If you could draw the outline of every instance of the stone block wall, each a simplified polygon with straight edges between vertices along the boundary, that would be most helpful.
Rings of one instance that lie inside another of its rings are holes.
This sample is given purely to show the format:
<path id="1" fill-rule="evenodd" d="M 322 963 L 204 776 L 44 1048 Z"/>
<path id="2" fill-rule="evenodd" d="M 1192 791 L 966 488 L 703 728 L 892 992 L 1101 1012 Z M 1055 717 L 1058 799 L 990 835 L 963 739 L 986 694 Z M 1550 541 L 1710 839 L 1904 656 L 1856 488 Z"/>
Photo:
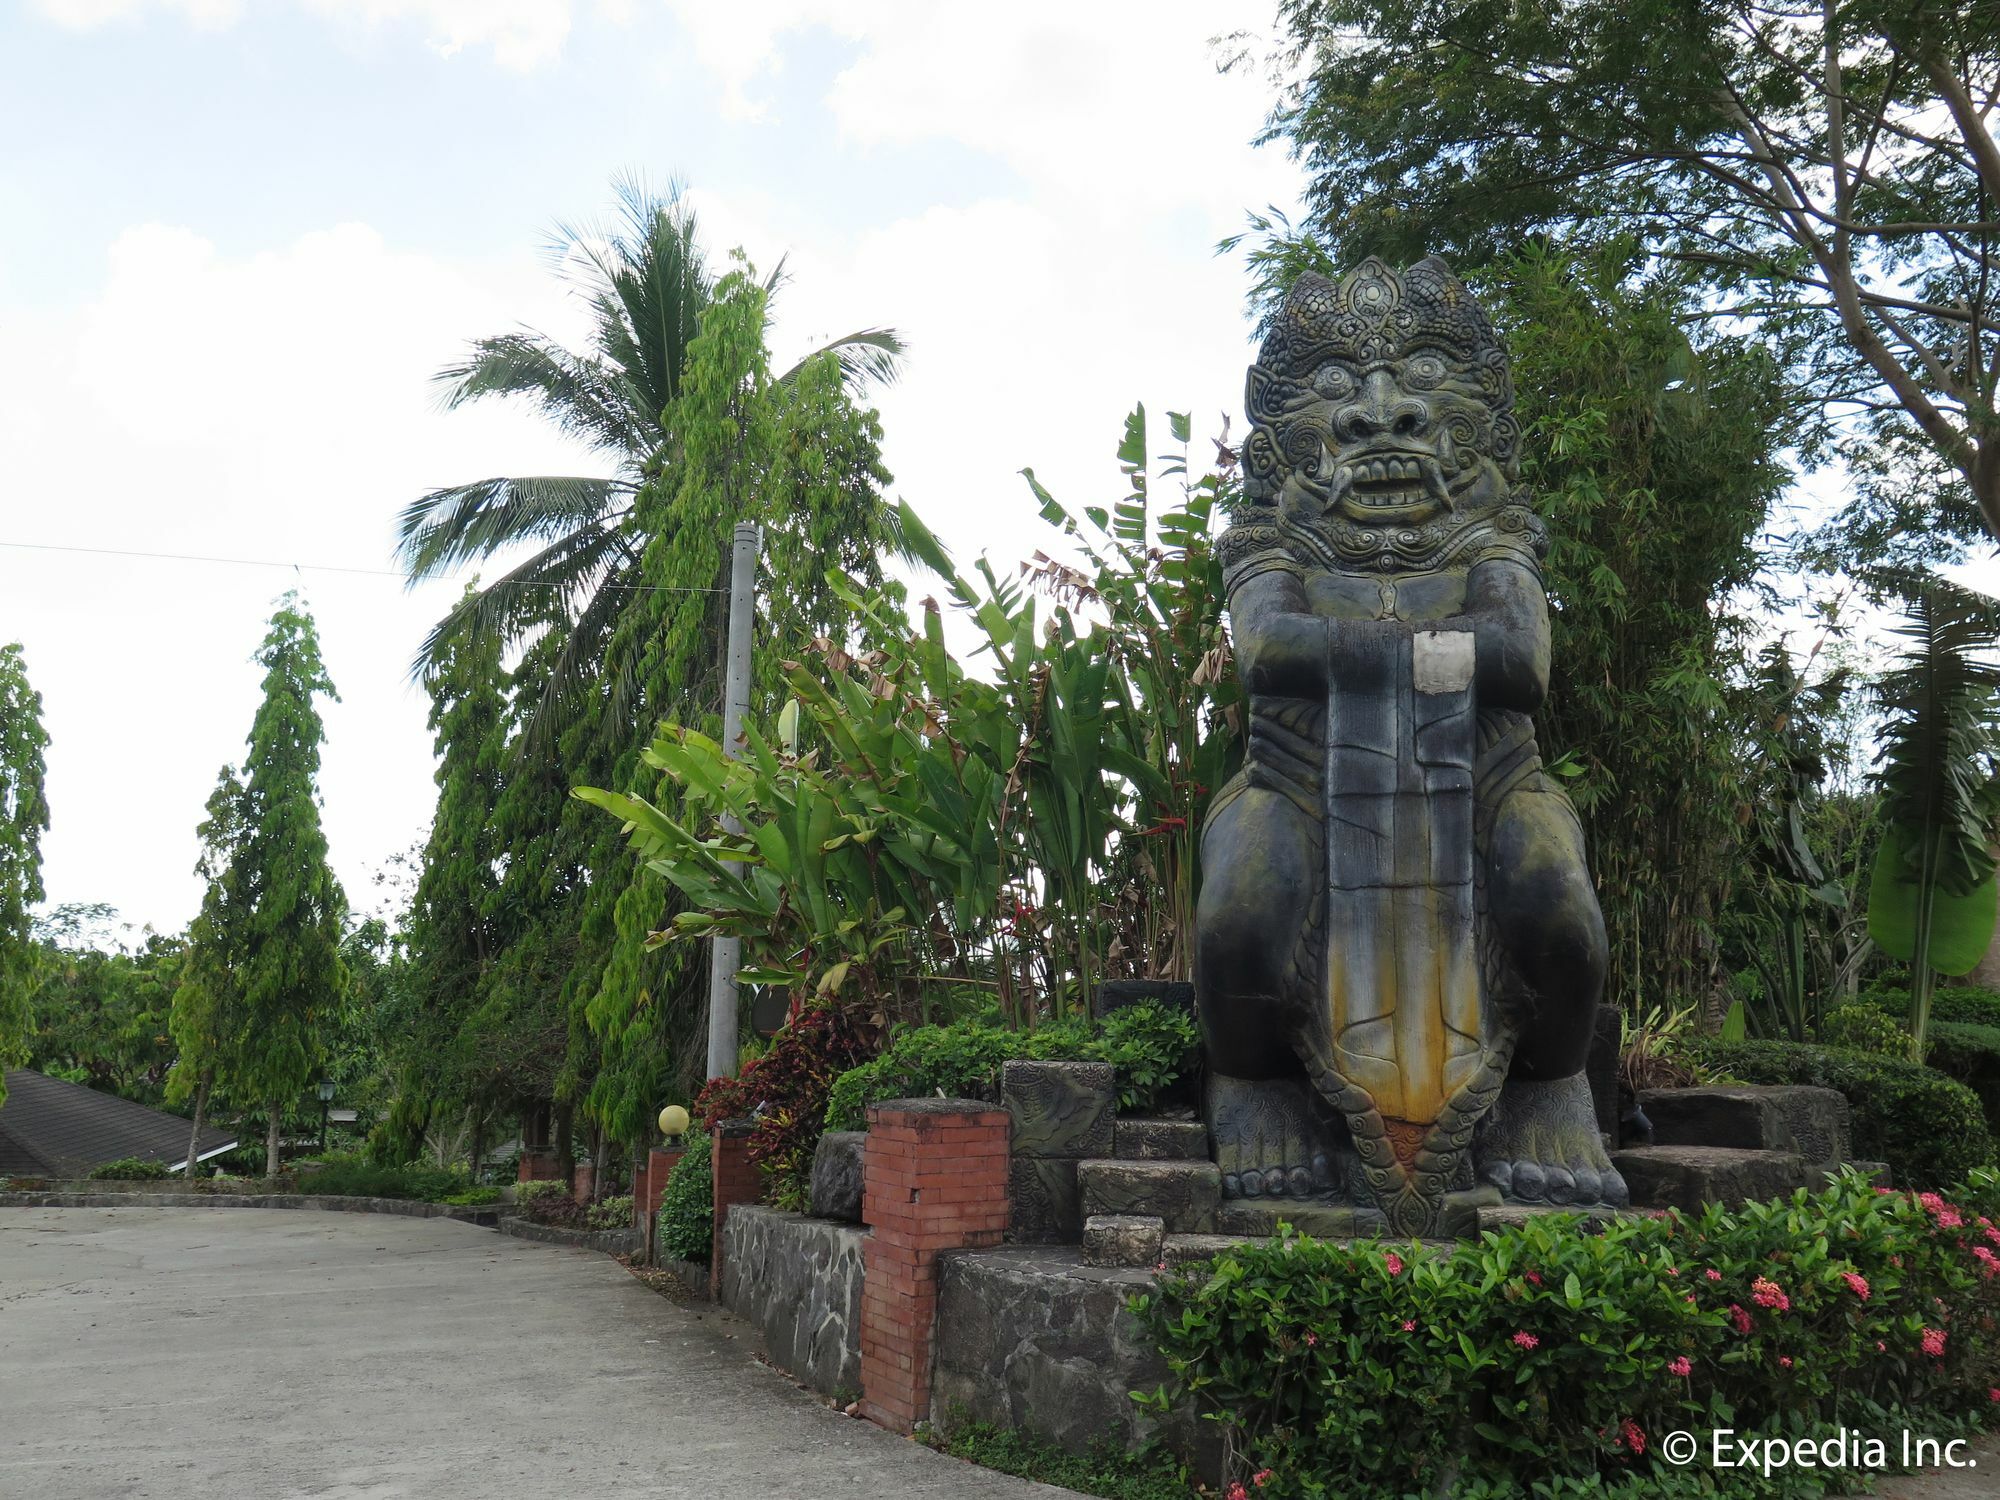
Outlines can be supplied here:
<path id="1" fill-rule="evenodd" d="M 760 1330 L 769 1360 L 821 1393 L 850 1400 L 861 1394 L 861 1326 L 864 1248 L 869 1235 L 863 1228 L 747 1204 L 731 1210 L 725 1235 L 721 1296 L 724 1305 Z"/>
<path id="2" fill-rule="evenodd" d="M 1006 1112 L 979 1101 L 918 1098 L 871 1106 L 864 1169 L 864 1217 L 873 1230 L 865 1245 L 861 1351 L 863 1412 L 878 1424 L 906 1434 L 929 1416 L 933 1333 L 938 1298 L 937 1259 L 947 1249 L 998 1244 L 1006 1228 L 1008 1208 L 1009 1117 Z"/>

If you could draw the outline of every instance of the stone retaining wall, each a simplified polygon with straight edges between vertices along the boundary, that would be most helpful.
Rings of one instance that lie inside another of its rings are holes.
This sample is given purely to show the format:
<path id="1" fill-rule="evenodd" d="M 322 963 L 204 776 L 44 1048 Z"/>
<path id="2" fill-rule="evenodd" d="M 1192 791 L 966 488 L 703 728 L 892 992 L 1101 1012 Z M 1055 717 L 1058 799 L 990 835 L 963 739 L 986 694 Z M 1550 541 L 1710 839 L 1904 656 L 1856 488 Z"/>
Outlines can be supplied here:
<path id="1" fill-rule="evenodd" d="M 760 1329 L 770 1361 L 823 1394 L 851 1399 L 861 1394 L 861 1305 L 863 1281 L 863 1250 L 870 1233 L 861 1227 L 740 1203 L 730 1210 L 724 1231 L 721 1294 L 722 1305 Z"/>
<path id="2" fill-rule="evenodd" d="M 1126 1306 L 1126 1298 L 1153 1285 L 1151 1268 L 1087 1268 L 1074 1247 L 1013 1246 L 948 1252 L 941 1257 L 931 1412 L 947 1427 L 962 1419 L 1027 1431 L 1078 1454 L 1100 1443 L 1134 1449 L 1158 1435 L 1182 1453 L 1193 1454 L 1198 1425 L 1189 1419 L 1160 1434 L 1130 1399 L 1130 1391 L 1154 1389 L 1166 1379 L 1165 1364 Z"/>
<path id="3" fill-rule="evenodd" d="M 492 1227 L 499 1221 L 504 1204 L 452 1205 L 415 1200 L 292 1193 L 258 1194 L 229 1194 L 193 1191 L 91 1190 L 36 1190 L 0 1192 L 0 1206 L 109 1208 L 124 1207 L 165 1207 L 256 1208 L 380 1213 L 419 1218 L 443 1217 Z"/>
<path id="4" fill-rule="evenodd" d="M 591 1231 L 558 1226 L 536 1224 L 518 1217 L 508 1216 L 498 1219 L 497 1227 L 502 1234 L 521 1239 L 588 1250 L 613 1255 L 634 1253 L 643 1247 L 643 1231 L 630 1227 L 604 1231 Z"/>

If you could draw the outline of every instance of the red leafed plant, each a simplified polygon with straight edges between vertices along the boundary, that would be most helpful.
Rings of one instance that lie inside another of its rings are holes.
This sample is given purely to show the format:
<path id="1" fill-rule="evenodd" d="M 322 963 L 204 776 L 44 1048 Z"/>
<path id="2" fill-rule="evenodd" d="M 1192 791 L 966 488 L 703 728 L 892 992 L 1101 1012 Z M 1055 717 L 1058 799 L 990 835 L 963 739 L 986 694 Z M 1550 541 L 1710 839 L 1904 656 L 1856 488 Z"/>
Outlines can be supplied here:
<path id="1" fill-rule="evenodd" d="M 755 1124 L 749 1145 L 749 1159 L 765 1171 L 767 1198 L 781 1208 L 800 1209 L 806 1205 L 812 1160 L 824 1126 L 827 1101 L 833 1082 L 840 1074 L 872 1058 L 879 1049 L 879 1029 L 833 1006 L 821 1004 L 799 1009 L 763 1055 L 753 1060 L 735 1077 L 710 1080 L 695 1102 L 695 1116 L 710 1128 L 723 1119 L 754 1118 Z"/>

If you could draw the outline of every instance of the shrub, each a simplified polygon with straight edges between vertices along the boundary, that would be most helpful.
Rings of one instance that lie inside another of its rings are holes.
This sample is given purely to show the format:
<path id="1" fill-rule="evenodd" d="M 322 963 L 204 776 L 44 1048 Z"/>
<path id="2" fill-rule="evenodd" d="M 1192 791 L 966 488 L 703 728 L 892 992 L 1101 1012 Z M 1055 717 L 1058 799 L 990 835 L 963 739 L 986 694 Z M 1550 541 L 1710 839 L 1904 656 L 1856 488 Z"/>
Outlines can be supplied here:
<path id="1" fill-rule="evenodd" d="M 587 1207 L 575 1201 L 570 1183 L 555 1179 L 541 1179 L 522 1184 L 517 1188 L 515 1200 L 515 1215 L 537 1224 L 566 1228 L 582 1228 L 586 1226 Z"/>
<path id="2" fill-rule="evenodd" d="M 710 1260 L 712 1248 L 712 1165 L 709 1141 L 704 1137 L 690 1138 L 686 1152 L 673 1167 L 664 1186 L 656 1222 L 656 1249 L 664 1257 L 703 1264 Z"/>
<path id="3" fill-rule="evenodd" d="M 2000 1028 L 2000 991 L 1976 986 L 1940 987 L 1934 994 L 1931 1013 L 1932 1024 L 1941 1021 Z M 1909 1010 L 1908 990 L 1884 985 L 1870 989 L 1860 998 L 1894 1016 L 1906 1018 Z"/>
<path id="4" fill-rule="evenodd" d="M 1909 1057 L 1911 1037 L 1903 1023 L 1871 1004 L 1853 1004 L 1839 1007 L 1827 1015 L 1818 1030 L 1817 1040 L 1821 1045 L 1901 1058 Z"/>
<path id="5" fill-rule="evenodd" d="M 2000 1025 L 1983 1025 L 1952 1021 L 1935 1021 L 1930 1028 L 1928 1066 L 1964 1084 L 1979 1097 L 1990 1132 L 2000 1139 Z"/>
<path id="6" fill-rule="evenodd" d="M 587 1206 L 585 1213 L 585 1227 L 595 1233 L 630 1228 L 633 1222 L 634 1202 L 630 1194 L 602 1198 Z"/>
<path id="7" fill-rule="evenodd" d="M 1852 1172 L 1824 1191 L 1743 1209 L 1620 1220 L 1598 1235 L 1578 1234 L 1570 1216 L 1543 1217 L 1449 1251 L 1364 1241 L 1340 1246 L 1287 1234 L 1163 1276 L 1132 1308 L 1165 1357 L 1170 1382 L 1140 1401 L 1162 1414 L 1184 1399 L 1225 1429 L 1238 1480 L 1271 1469 L 1270 1493 L 1311 1497 L 1432 1492 L 1499 1494 L 1573 1492 L 1679 1493 L 1656 1444 L 1670 1430 L 1823 1435 L 1842 1423 L 1861 1431 L 1893 1431 L 1893 1414 L 1921 1412 L 1930 1430 L 1975 1419 L 2000 1381 L 2000 1280 L 1984 1257 L 2000 1245 L 2000 1179 L 1989 1173 L 1962 1185 L 1957 1201 L 1876 1192 Z M 1726 1493 L 1735 1475 L 1718 1469 L 1710 1476 Z"/>
<path id="8" fill-rule="evenodd" d="M 1935 1070 L 1898 1059 L 1782 1041 L 1723 1042 L 1697 1038 L 1683 1045 L 1708 1066 L 1746 1083 L 1815 1085 L 1834 1089 L 1847 1097 L 1852 1111 L 1855 1149 L 1859 1157 L 1887 1161 L 1899 1186 L 1930 1187 L 1952 1183 L 1995 1162 L 1995 1148 L 1977 1098 L 1968 1088 Z"/>
<path id="9" fill-rule="evenodd" d="M 492 1185 L 476 1185 L 448 1195 L 440 1201 L 453 1206 L 483 1206 L 501 1202 L 501 1189 Z"/>
<path id="10" fill-rule="evenodd" d="M 148 1181 L 163 1180 L 174 1175 L 167 1164 L 156 1161 L 131 1158 L 125 1158 L 104 1163 L 91 1170 L 87 1176 L 92 1180 Z"/>
<path id="11" fill-rule="evenodd" d="M 876 1031 L 837 1008 L 820 1004 L 801 1011 L 774 1037 L 768 1050 L 744 1066 L 736 1077 L 711 1080 L 697 1099 L 693 1113 L 706 1127 L 725 1119 L 751 1117 L 755 1122 L 748 1149 L 749 1160 L 764 1170 L 767 1197 L 780 1208 L 803 1209 L 808 1198 L 811 1163 L 820 1135 L 824 1132 L 829 1093 L 839 1075 L 874 1055 Z"/>
<path id="12" fill-rule="evenodd" d="M 471 1186 L 464 1171 L 417 1162 L 391 1166 L 379 1166 L 360 1153 L 327 1156 L 301 1184 L 302 1190 L 321 1195 L 396 1198 L 438 1202 Z"/>
<path id="13" fill-rule="evenodd" d="M 828 1129 L 864 1130 L 868 1105 L 896 1098 L 943 1096 L 997 1101 L 1001 1064 L 1014 1059 L 1105 1061 L 1116 1068 L 1121 1113 L 1143 1113 L 1158 1108 L 1161 1097 L 1192 1074 L 1199 1055 L 1194 1021 L 1182 1012 L 1151 1000 L 1120 1008 L 1095 1024 L 1071 1017 L 1025 1033 L 981 1020 L 900 1032 L 882 1056 L 842 1075 L 833 1085 L 827 1108 Z"/>

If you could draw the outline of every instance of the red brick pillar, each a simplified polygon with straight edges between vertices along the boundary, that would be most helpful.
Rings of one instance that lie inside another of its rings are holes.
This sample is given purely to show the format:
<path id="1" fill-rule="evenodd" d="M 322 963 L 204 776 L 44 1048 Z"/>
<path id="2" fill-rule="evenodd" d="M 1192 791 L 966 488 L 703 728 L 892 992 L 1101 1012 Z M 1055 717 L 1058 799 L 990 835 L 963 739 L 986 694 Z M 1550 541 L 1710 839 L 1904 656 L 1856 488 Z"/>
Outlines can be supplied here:
<path id="1" fill-rule="evenodd" d="M 593 1201 L 595 1186 L 595 1168 L 592 1162 L 579 1162 L 574 1165 L 572 1171 L 572 1196 L 574 1201 L 581 1205 L 587 1205 Z"/>
<path id="2" fill-rule="evenodd" d="M 915 1099 L 872 1105 L 864 1161 L 864 1220 L 873 1230 L 865 1245 L 860 1344 L 864 1416 L 905 1435 L 928 1416 L 933 1329 L 937 1304 L 937 1255 L 944 1250 L 998 1244 L 1007 1224 L 1010 1116 L 998 1107 L 971 1100 Z"/>
<path id="3" fill-rule="evenodd" d="M 717 1122 L 711 1130 L 713 1220 L 710 1295 L 719 1302 L 722 1282 L 724 1231 L 729 1206 L 740 1203 L 756 1203 L 761 1193 L 761 1170 L 750 1162 L 748 1154 L 753 1121 L 743 1119 Z"/>
<path id="4" fill-rule="evenodd" d="M 557 1179 L 560 1175 L 555 1149 L 548 1147 L 525 1148 L 519 1157 L 517 1171 L 517 1182 L 525 1182 Z"/>

